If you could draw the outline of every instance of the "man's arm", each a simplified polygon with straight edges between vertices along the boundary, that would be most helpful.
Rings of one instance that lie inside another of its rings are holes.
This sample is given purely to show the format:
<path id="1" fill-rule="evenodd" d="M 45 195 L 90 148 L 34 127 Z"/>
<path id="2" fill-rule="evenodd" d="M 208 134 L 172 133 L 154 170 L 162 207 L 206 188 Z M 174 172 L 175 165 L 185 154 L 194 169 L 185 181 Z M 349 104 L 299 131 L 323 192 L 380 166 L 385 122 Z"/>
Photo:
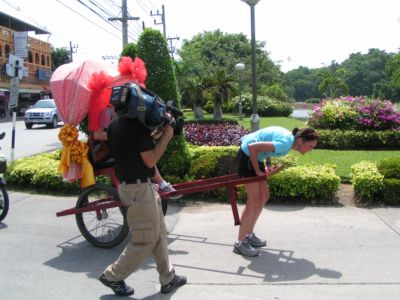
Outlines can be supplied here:
<path id="1" fill-rule="evenodd" d="M 171 126 L 167 125 L 165 125 L 163 129 L 163 133 L 161 137 L 158 141 L 154 149 L 140 153 L 142 159 L 145 165 L 149 168 L 151 168 L 155 166 L 166 150 L 169 142 L 171 139 L 173 135 L 174 130 Z"/>

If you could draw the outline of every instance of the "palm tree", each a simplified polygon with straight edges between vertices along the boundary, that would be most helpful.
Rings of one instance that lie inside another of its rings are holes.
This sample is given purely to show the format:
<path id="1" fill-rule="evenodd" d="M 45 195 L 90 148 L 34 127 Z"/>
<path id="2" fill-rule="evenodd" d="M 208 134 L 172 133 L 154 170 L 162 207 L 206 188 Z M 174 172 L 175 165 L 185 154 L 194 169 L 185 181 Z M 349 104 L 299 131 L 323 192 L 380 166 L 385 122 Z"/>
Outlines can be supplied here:
<path id="1" fill-rule="evenodd" d="M 230 97 L 231 92 L 235 91 L 236 89 L 235 87 L 236 81 L 234 77 L 226 75 L 225 70 L 221 68 L 217 68 L 212 70 L 210 76 L 206 77 L 203 82 L 203 86 L 205 90 L 209 92 L 213 98 L 214 104 L 214 113 L 213 115 L 215 120 L 220 120 L 222 117 L 222 104 L 228 101 Z"/>
<path id="2" fill-rule="evenodd" d="M 336 97 L 348 94 L 349 89 L 345 81 L 342 77 L 345 73 L 345 71 L 342 67 L 334 71 L 325 68 L 320 71 L 318 75 L 323 78 L 319 86 L 319 89 L 322 94 L 332 99 Z"/>

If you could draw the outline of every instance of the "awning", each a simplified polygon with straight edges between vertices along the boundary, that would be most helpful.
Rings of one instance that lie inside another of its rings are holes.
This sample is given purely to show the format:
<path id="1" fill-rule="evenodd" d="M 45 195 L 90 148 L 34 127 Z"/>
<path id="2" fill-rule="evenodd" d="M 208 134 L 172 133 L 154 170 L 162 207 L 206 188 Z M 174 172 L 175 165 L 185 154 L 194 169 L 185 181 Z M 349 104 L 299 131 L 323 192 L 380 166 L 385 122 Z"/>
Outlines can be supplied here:
<path id="1" fill-rule="evenodd" d="M 43 90 L 35 89 L 28 89 L 20 88 L 19 91 L 19 93 L 33 93 L 35 94 L 43 92 L 41 91 Z"/>
<path id="2" fill-rule="evenodd" d="M 0 88 L 0 92 L 9 92 L 9 90 L 4 88 Z"/>

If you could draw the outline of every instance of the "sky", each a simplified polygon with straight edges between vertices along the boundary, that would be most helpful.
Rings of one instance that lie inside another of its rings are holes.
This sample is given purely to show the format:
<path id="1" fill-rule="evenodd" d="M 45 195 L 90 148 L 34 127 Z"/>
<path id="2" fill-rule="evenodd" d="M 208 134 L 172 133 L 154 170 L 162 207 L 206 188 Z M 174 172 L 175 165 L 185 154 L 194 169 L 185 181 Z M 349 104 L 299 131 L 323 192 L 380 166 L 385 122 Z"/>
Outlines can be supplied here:
<path id="1" fill-rule="evenodd" d="M 255 32 L 256 40 L 266 42 L 265 49 L 273 61 L 281 66 L 283 72 L 303 66 L 317 69 L 334 61 L 341 63 L 352 53 L 367 53 L 369 48 L 376 48 L 389 52 L 398 53 L 400 49 L 400 0 L 260 0 L 255 7 Z M 77 46 L 73 55 L 74 61 L 82 61 L 88 59 L 102 59 L 115 63 L 114 57 L 118 56 L 122 48 L 121 22 L 115 21 L 111 25 L 92 12 L 87 6 L 93 7 L 93 3 L 110 13 L 115 17 L 121 17 L 121 0 L 0 0 L 0 8 L 3 12 L 50 31 L 52 35 L 38 35 L 34 37 L 50 42 L 55 48 Z M 164 5 L 166 36 L 170 38 L 173 46 L 179 48 L 183 40 L 190 40 L 194 35 L 207 31 L 221 30 L 226 33 L 243 33 L 251 40 L 251 29 L 250 6 L 241 0 L 127 0 L 129 16 L 140 17 L 139 21 L 129 21 L 128 25 L 129 31 L 128 42 L 136 42 L 143 26 L 155 28 L 163 32 L 163 25 L 153 23 L 161 23 L 161 12 Z"/>

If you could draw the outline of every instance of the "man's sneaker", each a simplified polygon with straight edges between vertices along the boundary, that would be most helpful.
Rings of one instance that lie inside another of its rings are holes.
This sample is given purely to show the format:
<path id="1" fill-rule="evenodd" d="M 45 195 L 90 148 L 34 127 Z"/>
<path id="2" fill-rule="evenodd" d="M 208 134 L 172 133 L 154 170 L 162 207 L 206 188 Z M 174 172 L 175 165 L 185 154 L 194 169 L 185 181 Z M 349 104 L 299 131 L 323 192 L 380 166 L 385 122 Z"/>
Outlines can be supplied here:
<path id="1" fill-rule="evenodd" d="M 168 183 L 164 186 L 162 188 L 160 184 L 159 189 L 159 191 L 162 192 L 171 192 L 176 191 L 170 183 Z M 168 198 L 175 200 L 180 198 L 184 195 L 177 195 L 173 196 L 171 196 Z"/>
<path id="2" fill-rule="evenodd" d="M 257 247 L 262 247 L 266 246 L 266 240 L 263 240 L 259 238 L 253 233 L 246 237 L 247 241 L 252 245 L 250 246 Z"/>
<path id="3" fill-rule="evenodd" d="M 186 277 L 182 276 L 174 275 L 174 277 L 171 282 L 165 285 L 161 286 L 161 293 L 166 294 L 171 292 L 177 288 L 185 284 L 186 284 L 187 280 Z"/>
<path id="4" fill-rule="evenodd" d="M 134 289 L 126 285 L 124 281 L 110 281 L 106 279 L 104 273 L 99 277 L 100 282 L 104 284 L 106 286 L 112 289 L 116 295 L 121 296 L 129 296 L 134 294 Z"/>
<path id="5" fill-rule="evenodd" d="M 245 241 L 237 242 L 234 245 L 233 252 L 245 256 L 253 257 L 259 255 L 259 251 L 256 249 L 254 249 L 248 241 L 249 240 L 243 240 Z"/>

